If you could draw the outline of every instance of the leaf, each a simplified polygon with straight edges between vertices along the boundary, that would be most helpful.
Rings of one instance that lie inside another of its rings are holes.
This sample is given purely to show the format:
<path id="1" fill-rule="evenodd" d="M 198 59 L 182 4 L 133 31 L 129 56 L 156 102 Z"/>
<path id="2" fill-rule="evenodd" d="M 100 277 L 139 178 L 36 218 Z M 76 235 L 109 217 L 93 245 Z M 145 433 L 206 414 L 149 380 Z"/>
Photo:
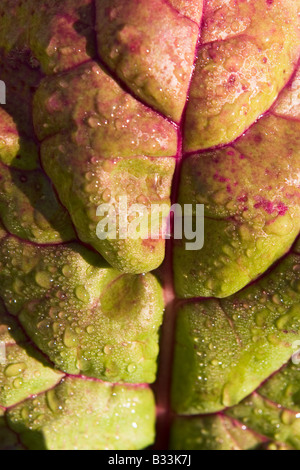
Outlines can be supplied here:
<path id="1" fill-rule="evenodd" d="M 300 340 L 299 330 L 300 314 L 300 294 L 297 269 L 299 257 L 291 254 L 285 259 L 265 277 L 235 295 L 222 300 L 205 300 L 188 303 L 179 308 L 177 321 L 175 354 L 173 374 L 173 387 L 172 398 L 174 410 L 180 414 L 206 414 L 222 410 L 238 403 L 253 391 L 272 374 L 287 363 L 295 350 L 293 345 Z"/>
<path id="2" fill-rule="evenodd" d="M 155 410 L 152 392 L 146 387 L 139 388 L 127 386 L 115 385 L 93 381 L 88 381 L 81 378 L 68 377 L 54 388 L 35 398 L 31 398 L 8 411 L 7 420 L 9 425 L 20 437 L 22 443 L 27 447 L 33 450 L 67 450 L 71 449 L 92 450 L 120 450 L 124 448 L 131 450 L 140 449 L 152 444 L 154 436 L 154 426 Z"/>
<path id="3" fill-rule="evenodd" d="M 123 275 L 109 266 L 95 253 L 76 243 L 56 246 L 45 246 L 31 245 L 8 236 L 1 243 L 0 254 L 3 265 L 0 275 L 0 294 L 4 301 L 9 312 L 18 317 L 28 335 L 58 369 L 69 374 L 84 375 L 114 382 L 123 381 L 137 383 L 153 382 L 155 378 L 158 349 L 158 330 L 162 321 L 163 307 L 162 290 L 156 278 L 151 274 L 138 276 L 134 275 Z"/>

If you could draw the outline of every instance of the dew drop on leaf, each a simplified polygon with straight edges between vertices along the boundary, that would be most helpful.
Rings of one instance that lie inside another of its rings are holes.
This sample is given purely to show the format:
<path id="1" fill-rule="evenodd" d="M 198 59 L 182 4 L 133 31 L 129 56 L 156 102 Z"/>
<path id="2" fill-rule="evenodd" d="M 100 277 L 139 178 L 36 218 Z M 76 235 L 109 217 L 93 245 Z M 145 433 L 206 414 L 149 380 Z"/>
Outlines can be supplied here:
<path id="1" fill-rule="evenodd" d="M 72 347 L 76 346 L 77 342 L 77 335 L 71 329 L 67 327 L 64 333 L 63 340 L 64 345 L 68 348 L 72 348 Z"/>
<path id="2" fill-rule="evenodd" d="M 6 367 L 4 373 L 6 377 L 13 377 L 17 376 L 21 374 L 25 371 L 27 367 L 25 363 L 17 363 L 15 364 L 11 364 Z"/>
<path id="3" fill-rule="evenodd" d="M 36 283 L 41 287 L 48 289 L 50 288 L 52 279 L 50 273 L 43 271 L 41 271 L 36 273 L 35 278 Z"/>
<path id="4" fill-rule="evenodd" d="M 75 294 L 78 300 L 79 300 L 86 303 L 89 302 L 89 294 L 85 287 L 81 285 L 78 285 L 75 290 Z"/>

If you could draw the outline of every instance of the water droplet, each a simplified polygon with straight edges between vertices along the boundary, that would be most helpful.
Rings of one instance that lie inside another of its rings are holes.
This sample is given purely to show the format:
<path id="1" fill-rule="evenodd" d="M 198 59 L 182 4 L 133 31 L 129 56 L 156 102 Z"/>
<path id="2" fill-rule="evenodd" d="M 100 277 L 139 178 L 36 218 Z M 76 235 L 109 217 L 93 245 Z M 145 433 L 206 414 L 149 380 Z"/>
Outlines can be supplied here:
<path id="1" fill-rule="evenodd" d="M 266 312 L 264 311 L 258 312 L 255 318 L 256 325 L 259 327 L 263 327 L 265 325 L 266 317 Z"/>
<path id="2" fill-rule="evenodd" d="M 25 371 L 27 367 L 25 363 L 17 363 L 15 364 L 11 364 L 6 367 L 4 373 L 6 377 L 13 377 L 17 376 L 21 374 Z"/>
<path id="3" fill-rule="evenodd" d="M 54 322 L 52 325 L 53 333 L 57 335 L 59 333 L 60 325 L 58 322 Z"/>
<path id="4" fill-rule="evenodd" d="M 37 324 L 37 327 L 39 331 L 45 334 L 45 333 L 47 334 L 49 330 L 49 321 L 47 320 L 43 320 Z"/>
<path id="5" fill-rule="evenodd" d="M 36 273 L 35 278 L 36 283 L 41 287 L 48 289 L 50 288 L 52 280 L 51 278 L 51 274 L 47 272 L 43 271 Z"/>
<path id="6" fill-rule="evenodd" d="M 278 294 L 274 294 L 272 297 L 272 302 L 276 304 L 276 305 L 280 305 L 281 304 L 281 300 L 279 295 Z"/>
<path id="7" fill-rule="evenodd" d="M 107 187 L 104 192 L 102 194 L 102 198 L 104 202 L 109 202 L 111 199 L 111 192 Z"/>
<path id="8" fill-rule="evenodd" d="M 226 384 L 223 389 L 222 394 L 222 403 L 225 407 L 229 407 L 232 406 L 232 403 L 230 391 L 230 384 Z"/>
<path id="9" fill-rule="evenodd" d="M 76 287 L 75 292 L 76 297 L 83 302 L 87 303 L 90 300 L 88 291 L 86 289 L 83 285 L 80 285 Z"/>
<path id="10" fill-rule="evenodd" d="M 222 251 L 227 255 L 230 257 L 233 257 L 234 255 L 234 251 L 231 246 L 227 245 L 225 245 L 222 247 Z"/>
<path id="11" fill-rule="evenodd" d="M 148 200 L 146 196 L 145 198 L 145 196 L 141 194 L 141 196 L 140 194 L 137 198 L 137 202 L 140 204 L 148 205 L 146 204 L 148 204 Z"/>
<path id="12" fill-rule="evenodd" d="M 210 290 L 214 290 L 214 289 L 216 285 L 216 284 L 215 280 L 211 278 L 212 279 L 208 279 L 205 284 L 206 287 Z"/>
<path id="13" fill-rule="evenodd" d="M 62 269 L 62 272 L 65 277 L 69 278 L 71 277 L 73 273 L 72 274 L 72 270 L 71 266 L 67 265 L 64 265 Z"/>
<path id="14" fill-rule="evenodd" d="M 82 355 L 82 352 L 78 352 L 77 357 L 76 364 L 75 364 L 78 370 L 82 371 L 80 372 L 85 372 L 89 370 L 91 365 L 90 361 Z"/>
<path id="15" fill-rule="evenodd" d="M 55 389 L 54 389 L 47 391 L 46 396 L 46 398 L 47 404 L 50 410 L 54 413 L 58 411 L 59 407 L 59 403 L 58 398 L 57 398 Z"/>
<path id="16" fill-rule="evenodd" d="M 98 117 L 93 116 L 89 118 L 88 119 L 88 123 L 89 127 L 94 128 L 98 128 L 96 127 L 100 126 L 100 122 Z"/>
<path id="17" fill-rule="evenodd" d="M 290 319 L 291 318 L 289 314 L 288 314 L 281 316 L 276 322 L 276 327 L 280 330 L 284 330 Z"/>
<path id="18" fill-rule="evenodd" d="M 15 279 L 13 286 L 13 289 L 16 294 L 21 295 L 23 294 L 24 288 L 24 282 L 19 279 Z"/>
<path id="19" fill-rule="evenodd" d="M 107 364 L 107 367 L 105 371 L 105 375 L 108 377 L 116 377 L 118 375 L 119 371 L 119 369 L 116 363 L 114 362 L 109 362 L 111 363 Z"/>
<path id="20" fill-rule="evenodd" d="M 284 410 L 281 415 L 281 419 L 282 423 L 286 425 L 290 425 L 294 422 L 295 418 L 295 415 L 291 412 L 287 410 Z"/>
<path id="21" fill-rule="evenodd" d="M 122 130 L 122 129 L 124 126 L 123 122 L 121 122 L 123 121 L 119 119 L 115 119 L 114 124 L 116 130 L 118 131 Z"/>
<path id="22" fill-rule="evenodd" d="M 106 160 L 102 163 L 102 167 L 105 172 L 110 172 L 108 173 L 112 172 L 114 166 L 114 162 L 110 160 Z"/>
<path id="23" fill-rule="evenodd" d="M 63 340 L 64 343 L 67 348 L 71 348 L 77 345 L 77 341 L 78 339 L 76 334 L 68 327 L 67 327 L 64 333 Z"/>
<path id="24" fill-rule="evenodd" d="M 29 417 L 29 411 L 27 407 L 23 407 L 21 411 L 21 416 L 24 421 L 27 421 Z"/>
<path id="25" fill-rule="evenodd" d="M 22 378 L 18 378 L 13 381 L 13 386 L 17 389 L 18 389 L 22 386 L 23 382 Z"/>
<path id="26" fill-rule="evenodd" d="M 85 174 L 85 179 L 89 182 L 90 182 L 94 179 L 95 175 L 95 173 L 90 171 Z"/>
<path id="27" fill-rule="evenodd" d="M 105 345 L 105 346 L 103 350 L 106 355 L 107 355 L 111 354 L 112 348 L 112 346 L 110 345 Z"/>
<path id="28" fill-rule="evenodd" d="M 136 369 L 136 365 L 133 363 L 128 365 L 127 369 L 129 373 L 133 373 Z"/>

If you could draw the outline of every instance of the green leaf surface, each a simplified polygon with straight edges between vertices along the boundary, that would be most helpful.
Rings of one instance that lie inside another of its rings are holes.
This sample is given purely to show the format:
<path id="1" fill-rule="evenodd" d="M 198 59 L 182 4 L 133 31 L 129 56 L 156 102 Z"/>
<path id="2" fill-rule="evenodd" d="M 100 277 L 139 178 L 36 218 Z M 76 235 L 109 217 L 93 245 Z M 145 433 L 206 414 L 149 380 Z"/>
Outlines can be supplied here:
<path id="1" fill-rule="evenodd" d="M 0 345 L 1 349 L 0 362 L 0 407 L 10 407 L 35 394 L 40 393 L 56 385 L 64 375 L 53 369 L 49 362 L 39 353 L 24 335 L 17 322 L 14 318 L 8 315 L 1 302 L 0 307 Z"/>
<path id="2" fill-rule="evenodd" d="M 219 0 L 208 3 L 203 23 L 202 38 L 191 86 L 185 124 L 185 138 L 184 145 L 185 151 L 195 151 L 230 143 L 245 132 L 256 120 L 272 106 L 283 86 L 287 84 L 297 63 L 299 52 L 298 2 L 287 0 L 267 2 L 263 0 L 252 0 L 245 2 Z"/>
<path id="3" fill-rule="evenodd" d="M 226 410 L 225 414 L 219 413 L 209 416 L 177 417 L 172 424 L 170 448 L 177 450 L 275 450 L 299 450 L 300 446 L 300 389 L 299 382 L 300 374 L 299 363 L 293 360 L 273 375 L 256 391 L 235 406 Z"/>
<path id="4" fill-rule="evenodd" d="M 173 421 L 170 442 L 170 448 L 173 450 L 191 450 L 222 451 L 235 450 L 233 451 L 246 450 L 256 450 L 264 440 L 241 424 L 232 420 L 228 417 L 220 414 L 204 417 L 178 417 Z"/>
<path id="5" fill-rule="evenodd" d="M 167 204 L 165 218 L 169 213 L 171 184 L 175 166 L 175 155 L 177 151 L 177 133 L 175 127 L 165 119 L 136 100 L 123 90 L 100 66 L 92 61 L 66 74 L 43 80 L 34 100 L 34 120 L 36 131 L 40 139 L 51 136 L 44 141 L 41 148 L 41 155 L 44 168 L 54 184 L 62 202 L 68 210 L 81 240 L 93 246 L 109 263 L 122 272 L 141 273 L 155 269 L 163 262 L 165 245 L 162 235 L 162 222 L 158 225 L 157 236 L 152 236 L 150 229 L 150 212 L 151 204 Z M 119 233 L 119 203 L 120 197 L 127 197 L 127 215 L 133 204 L 143 204 L 147 210 L 146 219 L 142 221 L 147 233 L 140 230 L 137 239 L 122 237 Z M 97 232 L 97 227 L 102 218 L 97 216 L 97 208 L 103 204 L 109 204 L 113 206 L 117 218 L 115 222 L 116 234 L 110 238 L 101 239 Z"/>
<path id="6" fill-rule="evenodd" d="M 23 171 L 0 164 L 0 214 L 3 223 L 9 232 L 21 238 L 35 243 L 44 244 L 59 243 L 72 240 L 76 238 L 72 223 L 68 213 L 58 200 L 51 183 L 42 170 Z"/>
<path id="7" fill-rule="evenodd" d="M 0 249 L 2 264 L 0 275 L 0 293 L 10 313 L 17 315 L 25 330 L 37 346 L 45 353 L 58 369 L 68 373 L 78 375 L 82 374 L 114 382 L 124 381 L 136 383 L 153 382 L 156 375 L 158 347 L 158 331 L 162 321 L 163 307 L 162 290 L 154 275 L 123 275 L 106 264 L 102 258 L 77 243 L 44 247 L 27 244 L 12 237 L 7 237 L 2 242 Z"/>
<path id="8" fill-rule="evenodd" d="M 90 381 L 77 378 L 65 378 L 59 385 L 45 393 L 30 399 L 9 410 L 7 414 L 7 420 L 9 425 L 20 437 L 21 442 L 28 448 L 35 450 L 124 450 L 138 450 L 152 444 L 154 437 L 154 428 L 155 410 L 153 394 L 147 387 L 136 388 L 128 386 L 112 385 L 95 381 Z"/>
<path id="9" fill-rule="evenodd" d="M 238 405 L 227 412 L 229 416 L 233 417 L 255 431 L 264 435 L 271 440 L 282 442 L 291 448 L 298 450 L 300 449 L 300 420 L 299 385 L 300 371 L 299 366 L 290 362 L 287 367 L 283 368 L 280 372 L 272 377 L 256 392 L 248 397 Z"/>
<path id="10" fill-rule="evenodd" d="M 179 123 L 187 98 L 190 78 L 193 70 L 195 52 L 199 31 L 200 19 L 198 15 L 197 24 L 186 17 L 180 15 L 169 3 L 158 0 L 154 0 L 150 3 L 146 0 L 126 2 L 118 0 L 96 0 L 98 50 L 102 59 L 133 92 L 137 96 L 150 105 L 175 121 Z M 203 6 L 201 1 L 198 10 Z"/>
<path id="11" fill-rule="evenodd" d="M 193 204 L 193 211 L 197 204 L 205 204 L 204 246 L 202 250 L 189 252 L 185 248 L 185 240 L 175 242 L 174 258 L 175 286 L 177 294 L 181 297 L 225 297 L 236 292 L 265 272 L 272 264 L 289 251 L 300 231 L 300 195 L 297 175 L 300 159 L 299 122 L 269 114 L 262 118 L 243 136 L 231 146 L 222 149 L 199 154 L 189 157 L 184 161 L 181 176 L 179 199 L 180 204 Z"/>
<path id="12" fill-rule="evenodd" d="M 222 300 L 206 300 L 187 303 L 179 309 L 177 321 L 172 400 L 174 410 L 180 414 L 208 414 L 235 405 L 252 392 L 267 378 L 288 362 L 294 351 L 295 342 L 299 341 L 300 302 L 299 277 L 298 273 L 299 257 L 295 255 L 290 255 L 265 277 L 237 294 Z"/>

